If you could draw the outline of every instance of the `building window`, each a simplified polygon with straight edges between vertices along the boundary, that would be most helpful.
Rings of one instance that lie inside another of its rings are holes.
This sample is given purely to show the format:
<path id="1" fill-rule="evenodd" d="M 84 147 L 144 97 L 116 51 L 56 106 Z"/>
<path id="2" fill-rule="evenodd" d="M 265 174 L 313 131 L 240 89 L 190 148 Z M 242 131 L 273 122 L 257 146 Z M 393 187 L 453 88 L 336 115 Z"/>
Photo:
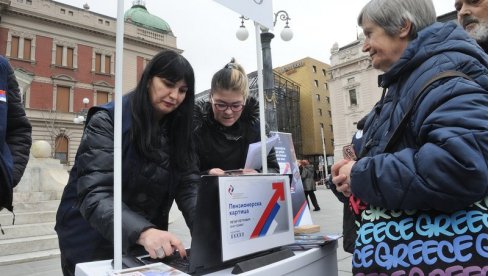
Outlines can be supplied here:
<path id="1" fill-rule="evenodd" d="M 312 68 L 313 69 L 313 73 L 316 73 L 317 71 L 317 69 L 315 65 L 313 65 Z"/>
<path id="2" fill-rule="evenodd" d="M 108 102 L 109 102 L 109 93 L 105 91 L 97 91 L 96 94 L 96 105 L 102 105 Z"/>
<path id="3" fill-rule="evenodd" d="M 71 17 L 72 15 L 73 17 L 74 13 L 73 11 L 69 11 L 68 13 Z"/>
<path id="4" fill-rule="evenodd" d="M 324 69 L 322 69 L 323 76 L 326 76 L 326 70 Z"/>
<path id="5" fill-rule="evenodd" d="M 10 56 L 16 58 L 20 57 L 19 56 L 19 47 L 20 37 L 16 36 L 12 36 L 11 41 L 11 49 Z"/>
<path id="6" fill-rule="evenodd" d="M 356 106 L 357 104 L 357 94 L 355 89 L 351 89 L 350 91 L 349 89 L 349 94 L 350 106 Z"/>
<path id="7" fill-rule="evenodd" d="M 67 47 L 66 50 L 67 48 L 66 62 L 66 66 L 70 68 L 73 68 L 74 51 L 74 50 L 75 49 Z"/>
<path id="8" fill-rule="evenodd" d="M 331 111 L 330 110 L 328 111 L 329 117 L 332 117 Z"/>
<path id="9" fill-rule="evenodd" d="M 56 101 L 56 111 L 59 112 L 69 112 L 70 94 L 70 87 L 62 86 L 57 86 Z"/>
<path id="10" fill-rule="evenodd" d="M 100 53 L 95 53 L 95 58 L 94 65 L 93 69 L 95 73 L 109 74 L 112 72 L 111 67 L 112 56 Z"/>
<path id="11" fill-rule="evenodd" d="M 66 10 L 64 9 L 60 9 L 60 13 L 63 14 L 67 13 L 66 12 Z"/>
<path id="12" fill-rule="evenodd" d="M 320 108 L 318 108 L 319 117 L 320 116 L 324 115 L 322 113 L 322 109 Z"/>
<path id="13" fill-rule="evenodd" d="M 333 132 L 333 125 L 330 125 L 330 131 Z"/>
<path id="14" fill-rule="evenodd" d="M 320 123 L 321 130 L 322 129 L 324 128 L 324 124 L 322 123 Z"/>
<path id="15" fill-rule="evenodd" d="M 327 91 L 328 89 L 328 83 L 324 83 L 324 86 Z"/>
<path id="16" fill-rule="evenodd" d="M 26 4 L 31 5 L 32 5 L 32 0 L 26 0 Z"/>
<path id="17" fill-rule="evenodd" d="M 97 73 L 101 73 L 101 61 L 102 55 L 100 54 L 96 54 L 95 57 L 95 72 Z"/>
<path id="18" fill-rule="evenodd" d="M 63 135 L 61 135 L 55 138 L 55 153 L 54 158 L 60 160 L 61 165 L 62 164 L 67 164 L 68 162 L 68 139 Z"/>
<path id="19" fill-rule="evenodd" d="M 316 94 L 316 97 L 317 101 L 320 101 L 320 94 Z"/>
<path id="20" fill-rule="evenodd" d="M 109 21 L 105 21 L 105 24 L 106 26 L 110 26 L 110 22 Z"/>
<path id="21" fill-rule="evenodd" d="M 64 45 L 61 43 L 56 43 L 53 51 L 55 52 L 53 56 L 52 64 L 56 65 L 56 66 L 69 68 L 73 69 L 77 68 L 77 63 L 76 58 L 77 54 L 76 52 L 77 50 L 75 46 L 68 45 Z"/>
<path id="22" fill-rule="evenodd" d="M 103 20 L 102 19 L 98 19 L 98 22 L 99 24 L 103 24 Z"/>
<path id="23" fill-rule="evenodd" d="M 27 60 L 31 60 L 31 54 L 32 40 L 30 39 L 25 39 L 24 37 L 23 57 L 23 59 Z"/>
<path id="24" fill-rule="evenodd" d="M 327 103 L 330 104 L 330 97 L 326 97 Z"/>
<path id="25" fill-rule="evenodd" d="M 111 56 L 107 56 L 106 54 L 105 58 L 105 62 L 104 71 L 105 73 L 109 73 L 111 72 L 110 68 L 111 70 Z"/>
<path id="26" fill-rule="evenodd" d="M 35 36 L 31 35 L 21 32 L 14 31 L 9 34 L 9 40 L 7 43 L 7 47 L 6 51 L 8 56 L 12 58 L 24 60 L 29 61 L 34 60 L 33 50 L 35 46 Z"/>
<path id="27" fill-rule="evenodd" d="M 314 80 L 315 87 L 318 87 L 319 86 L 318 81 L 319 80 Z"/>

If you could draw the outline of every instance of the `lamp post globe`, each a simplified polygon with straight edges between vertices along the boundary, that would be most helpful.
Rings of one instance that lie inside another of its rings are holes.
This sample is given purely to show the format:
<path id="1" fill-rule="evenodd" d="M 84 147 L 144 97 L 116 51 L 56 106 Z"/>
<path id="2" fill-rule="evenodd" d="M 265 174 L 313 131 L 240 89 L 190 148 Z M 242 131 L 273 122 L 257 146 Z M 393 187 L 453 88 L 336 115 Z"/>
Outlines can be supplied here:
<path id="1" fill-rule="evenodd" d="M 83 97 L 83 104 L 87 105 L 90 101 L 89 100 L 89 99 L 85 97 L 84 99 Z"/>
<path id="2" fill-rule="evenodd" d="M 293 37 L 293 32 L 289 26 L 285 26 L 283 30 L 281 31 L 280 35 L 283 41 L 290 41 Z"/>
<path id="3" fill-rule="evenodd" d="M 238 40 L 243 41 L 247 39 L 249 35 L 249 33 L 247 29 L 243 26 L 240 26 L 238 30 L 236 31 L 236 35 L 237 39 L 240 39 Z"/>

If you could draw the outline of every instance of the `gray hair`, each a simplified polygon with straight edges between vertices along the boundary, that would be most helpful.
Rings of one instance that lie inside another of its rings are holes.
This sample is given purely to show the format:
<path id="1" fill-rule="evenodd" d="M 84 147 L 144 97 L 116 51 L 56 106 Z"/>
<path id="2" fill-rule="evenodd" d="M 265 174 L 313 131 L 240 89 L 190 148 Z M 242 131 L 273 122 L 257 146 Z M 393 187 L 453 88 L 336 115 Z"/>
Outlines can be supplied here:
<path id="1" fill-rule="evenodd" d="M 401 28 L 405 27 L 405 22 L 411 22 L 412 26 L 409 35 L 409 39 L 412 40 L 417 37 L 417 33 L 426 27 L 436 22 L 436 12 L 432 0 L 370 0 L 363 8 L 358 17 L 357 21 L 359 26 L 362 26 L 364 20 L 371 21 L 385 30 L 386 34 L 393 36 L 399 33 Z"/>

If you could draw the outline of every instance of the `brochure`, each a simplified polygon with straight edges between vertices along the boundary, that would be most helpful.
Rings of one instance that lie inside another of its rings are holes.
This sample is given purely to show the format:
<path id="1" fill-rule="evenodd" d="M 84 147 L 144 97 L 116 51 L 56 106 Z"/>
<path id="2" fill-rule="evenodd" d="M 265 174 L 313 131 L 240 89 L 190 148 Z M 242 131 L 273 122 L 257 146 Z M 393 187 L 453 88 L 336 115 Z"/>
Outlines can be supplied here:
<path id="1" fill-rule="evenodd" d="M 111 276 L 113 275 L 122 276 L 154 276 L 185 275 L 189 275 L 185 273 L 162 263 L 154 263 L 138 267 L 131 268 L 125 269 L 118 271 L 114 271 L 108 274 Z"/>
<path id="2" fill-rule="evenodd" d="M 334 240 L 336 240 L 343 236 L 341 235 L 332 235 L 310 234 L 298 234 L 300 235 L 295 235 L 295 243 L 288 246 L 287 247 L 293 250 L 307 250 L 307 249 L 320 247 Z"/>
<path id="3" fill-rule="evenodd" d="M 244 168 L 249 169 L 254 169 L 256 170 L 261 168 L 262 166 L 261 149 L 261 142 L 257 142 L 249 145 L 246 161 Z M 267 138 L 266 141 L 266 154 L 268 154 L 278 141 L 279 137 L 278 135 L 274 135 L 272 136 Z"/>

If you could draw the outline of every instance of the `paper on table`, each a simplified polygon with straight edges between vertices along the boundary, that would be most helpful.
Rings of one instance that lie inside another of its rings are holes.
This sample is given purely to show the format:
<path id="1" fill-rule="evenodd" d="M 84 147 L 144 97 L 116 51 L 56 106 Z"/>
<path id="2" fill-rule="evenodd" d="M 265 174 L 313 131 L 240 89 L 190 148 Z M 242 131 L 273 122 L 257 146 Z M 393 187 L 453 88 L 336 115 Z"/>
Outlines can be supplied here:
<path id="1" fill-rule="evenodd" d="M 249 145 L 245 166 L 244 168 L 249 169 L 254 169 L 256 170 L 261 168 L 262 166 L 261 151 L 261 142 L 257 142 Z M 266 150 L 267 154 L 265 155 L 268 155 L 271 150 L 277 142 L 280 136 L 276 135 L 267 138 L 266 141 Z"/>

